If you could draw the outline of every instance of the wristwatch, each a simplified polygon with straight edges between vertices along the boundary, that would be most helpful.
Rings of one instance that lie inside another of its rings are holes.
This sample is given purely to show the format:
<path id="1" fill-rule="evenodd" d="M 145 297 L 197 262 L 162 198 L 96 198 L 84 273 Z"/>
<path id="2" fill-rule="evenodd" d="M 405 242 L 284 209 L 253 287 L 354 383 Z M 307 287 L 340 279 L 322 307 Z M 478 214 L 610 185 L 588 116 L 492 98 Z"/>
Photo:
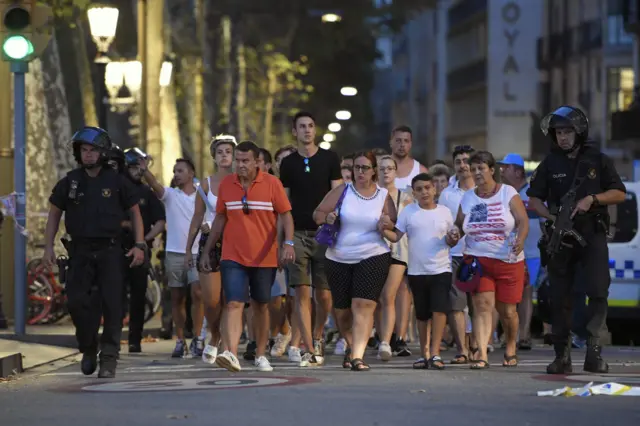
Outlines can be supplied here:
<path id="1" fill-rule="evenodd" d="M 292 247 L 294 246 L 294 242 L 290 240 L 287 240 L 283 241 L 284 246 L 285 245 L 288 245 Z"/>
<path id="2" fill-rule="evenodd" d="M 140 249 L 144 251 L 147 249 L 147 244 L 145 243 L 135 243 L 134 247 Z"/>
<path id="3" fill-rule="evenodd" d="M 592 205 L 597 206 L 600 204 L 598 199 L 596 195 L 595 194 L 591 194 L 592 200 Z"/>

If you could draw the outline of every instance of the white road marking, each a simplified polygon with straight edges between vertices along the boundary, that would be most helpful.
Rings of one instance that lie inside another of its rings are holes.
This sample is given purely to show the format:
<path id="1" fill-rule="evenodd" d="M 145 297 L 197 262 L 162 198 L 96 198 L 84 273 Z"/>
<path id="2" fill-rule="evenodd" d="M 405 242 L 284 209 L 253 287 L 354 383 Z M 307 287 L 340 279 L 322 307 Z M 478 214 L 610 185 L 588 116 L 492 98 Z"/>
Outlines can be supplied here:
<path id="1" fill-rule="evenodd" d="M 121 368 L 117 370 L 117 374 L 157 374 L 161 373 L 172 374 L 199 372 L 223 372 L 227 370 L 216 367 L 202 367 L 192 364 L 177 365 L 155 366 L 141 366 Z M 325 365 L 318 367 L 300 367 L 292 363 L 276 363 L 271 364 L 276 372 L 280 370 L 319 371 L 331 369 L 342 369 L 342 365 L 336 364 Z M 411 369 L 411 363 L 387 363 L 383 364 L 371 364 L 372 370 L 387 369 Z M 519 362 L 519 367 L 546 367 L 550 361 L 527 360 L 523 360 Z M 76 371 L 72 372 L 54 372 L 44 374 L 40 376 L 84 376 L 81 372 Z M 454 365 L 447 364 L 445 369 L 469 369 L 470 364 Z M 253 366 L 243 366 L 242 372 L 257 372 L 258 370 Z M 629 366 L 629 363 L 609 363 L 610 366 Z M 491 367 L 501 367 L 502 363 L 491 363 Z M 574 362 L 573 366 L 582 366 L 583 362 Z M 612 373 L 612 377 L 621 377 L 623 374 Z M 518 371 L 517 366 L 514 371 Z"/>

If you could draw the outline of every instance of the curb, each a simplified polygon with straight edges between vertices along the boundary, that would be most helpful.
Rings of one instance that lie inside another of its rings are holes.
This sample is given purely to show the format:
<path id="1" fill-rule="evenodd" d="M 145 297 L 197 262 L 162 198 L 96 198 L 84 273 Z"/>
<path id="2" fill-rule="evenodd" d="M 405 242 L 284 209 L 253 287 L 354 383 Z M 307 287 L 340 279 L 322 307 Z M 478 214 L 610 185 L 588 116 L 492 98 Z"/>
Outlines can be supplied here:
<path id="1" fill-rule="evenodd" d="M 0 378 L 7 378 L 14 375 L 19 374 L 24 372 L 21 353 L 15 353 L 0 358 Z"/>

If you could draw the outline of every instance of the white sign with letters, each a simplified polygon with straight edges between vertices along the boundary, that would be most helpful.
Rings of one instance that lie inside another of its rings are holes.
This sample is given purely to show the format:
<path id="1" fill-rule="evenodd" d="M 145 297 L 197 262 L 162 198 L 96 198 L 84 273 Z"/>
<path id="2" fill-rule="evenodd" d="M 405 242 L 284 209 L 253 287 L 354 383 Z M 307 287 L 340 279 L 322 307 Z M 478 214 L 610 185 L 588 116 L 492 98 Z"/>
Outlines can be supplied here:
<path id="1" fill-rule="evenodd" d="M 531 126 L 537 126 L 531 115 L 537 110 L 537 91 L 539 76 L 537 68 L 537 40 L 541 33 L 543 9 L 544 2 L 528 0 L 488 0 L 488 49 L 487 58 L 488 92 L 487 113 L 487 147 L 494 155 L 497 160 L 510 152 L 516 152 L 526 158 L 530 155 Z"/>

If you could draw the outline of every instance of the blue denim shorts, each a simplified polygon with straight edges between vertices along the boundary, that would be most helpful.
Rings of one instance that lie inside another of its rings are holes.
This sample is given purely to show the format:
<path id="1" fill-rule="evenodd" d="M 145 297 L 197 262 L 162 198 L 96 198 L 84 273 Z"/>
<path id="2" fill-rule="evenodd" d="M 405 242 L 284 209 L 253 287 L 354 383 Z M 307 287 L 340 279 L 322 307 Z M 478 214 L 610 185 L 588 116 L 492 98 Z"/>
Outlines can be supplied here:
<path id="1" fill-rule="evenodd" d="M 227 302 L 233 301 L 246 303 L 249 302 L 249 298 L 259 303 L 268 303 L 271 298 L 271 288 L 274 283 L 277 268 L 261 267 L 247 267 L 231 260 L 222 260 L 220 264 L 220 269 L 224 295 Z"/>

